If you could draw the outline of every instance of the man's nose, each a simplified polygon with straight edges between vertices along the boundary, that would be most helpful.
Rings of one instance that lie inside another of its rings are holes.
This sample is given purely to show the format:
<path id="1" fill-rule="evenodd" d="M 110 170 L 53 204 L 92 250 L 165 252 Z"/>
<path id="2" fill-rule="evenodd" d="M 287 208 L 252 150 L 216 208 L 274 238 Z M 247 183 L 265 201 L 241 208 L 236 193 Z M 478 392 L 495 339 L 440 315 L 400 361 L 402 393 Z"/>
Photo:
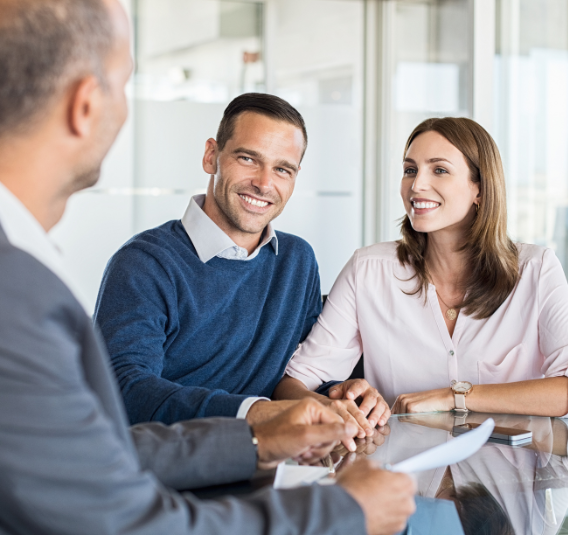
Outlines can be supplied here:
<path id="1" fill-rule="evenodd" d="M 270 191 L 273 187 L 273 176 L 272 169 L 264 167 L 260 169 L 253 179 L 252 184 L 260 193 L 264 193 Z"/>

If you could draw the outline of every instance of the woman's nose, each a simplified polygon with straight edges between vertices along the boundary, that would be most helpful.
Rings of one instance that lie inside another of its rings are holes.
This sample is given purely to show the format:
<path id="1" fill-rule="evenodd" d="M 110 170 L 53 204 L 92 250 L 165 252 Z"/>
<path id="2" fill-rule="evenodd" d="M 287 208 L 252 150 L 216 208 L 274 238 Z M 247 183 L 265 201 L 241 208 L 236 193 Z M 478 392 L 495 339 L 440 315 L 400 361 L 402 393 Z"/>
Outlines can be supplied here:
<path id="1" fill-rule="evenodd" d="M 430 182 L 426 172 L 419 170 L 416 176 L 412 186 L 412 191 L 424 191 L 430 188 Z"/>

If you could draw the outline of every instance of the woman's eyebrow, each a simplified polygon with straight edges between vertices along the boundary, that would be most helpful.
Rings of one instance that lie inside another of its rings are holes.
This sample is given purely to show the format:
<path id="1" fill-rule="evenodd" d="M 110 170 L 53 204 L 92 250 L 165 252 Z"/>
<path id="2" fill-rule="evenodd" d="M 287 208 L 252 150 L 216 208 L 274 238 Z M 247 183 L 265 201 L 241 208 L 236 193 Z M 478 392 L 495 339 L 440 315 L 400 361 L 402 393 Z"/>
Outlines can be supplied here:
<path id="1" fill-rule="evenodd" d="M 444 158 L 437 157 L 426 160 L 428 164 L 429 163 L 446 162 L 452 165 L 453 165 L 451 161 Z M 416 162 L 411 158 L 406 157 L 403 161 L 403 163 L 405 162 L 410 163 L 416 165 Z"/>
<path id="2" fill-rule="evenodd" d="M 450 163 L 448 164 L 453 165 L 452 162 L 444 158 L 432 158 L 428 160 L 426 160 L 430 163 L 443 162 L 441 161 L 445 162 Z"/>

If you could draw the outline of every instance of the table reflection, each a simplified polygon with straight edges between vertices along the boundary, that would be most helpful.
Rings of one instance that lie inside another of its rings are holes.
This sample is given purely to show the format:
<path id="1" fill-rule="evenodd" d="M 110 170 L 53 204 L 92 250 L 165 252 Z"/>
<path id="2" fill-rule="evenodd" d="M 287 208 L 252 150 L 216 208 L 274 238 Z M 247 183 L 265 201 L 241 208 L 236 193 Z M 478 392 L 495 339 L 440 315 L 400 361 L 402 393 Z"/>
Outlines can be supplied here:
<path id="1" fill-rule="evenodd" d="M 417 474 L 418 494 L 427 497 L 453 500 L 456 505 L 466 535 L 517 535 L 532 534 L 547 535 L 568 533 L 568 520 L 563 528 L 568 509 L 568 459 L 567 455 L 568 433 L 567 425 L 563 420 L 539 417 L 472 413 L 465 416 L 455 416 L 452 412 L 394 416 L 389 421 L 389 425 L 376 431 L 373 437 L 358 440 L 357 455 L 367 456 L 381 464 L 394 464 L 442 443 L 453 439 L 452 427 L 464 423 L 480 423 L 493 416 L 497 426 L 516 428 L 533 431 L 533 443 L 522 446 L 512 446 L 488 441 L 479 452 L 462 462 Z M 340 449 L 335 453 L 346 455 L 338 468 L 354 461 L 355 456 Z"/>

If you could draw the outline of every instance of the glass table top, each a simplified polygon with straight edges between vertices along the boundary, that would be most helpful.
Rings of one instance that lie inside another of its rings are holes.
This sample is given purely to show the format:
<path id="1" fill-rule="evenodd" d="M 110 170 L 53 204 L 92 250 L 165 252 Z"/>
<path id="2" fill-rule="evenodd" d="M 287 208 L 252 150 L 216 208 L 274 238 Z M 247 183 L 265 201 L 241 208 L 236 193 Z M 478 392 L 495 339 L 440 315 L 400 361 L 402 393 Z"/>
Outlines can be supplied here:
<path id="1" fill-rule="evenodd" d="M 370 458 L 381 464 L 394 464 L 454 438 L 452 427 L 465 423 L 481 423 L 489 417 L 499 426 L 533 431 L 533 441 L 520 447 L 490 441 L 471 457 L 457 464 L 416 474 L 419 495 L 432 498 L 450 499 L 455 503 L 466 535 L 500 535 L 557 534 L 568 535 L 568 422 L 557 418 L 471 413 L 464 417 L 450 412 L 392 416 L 387 427 L 376 431 L 374 436 L 358 440 L 358 455 Z M 355 459 L 353 455 L 344 457 L 338 465 L 338 471 Z M 347 454 L 345 450 L 337 453 Z"/>

